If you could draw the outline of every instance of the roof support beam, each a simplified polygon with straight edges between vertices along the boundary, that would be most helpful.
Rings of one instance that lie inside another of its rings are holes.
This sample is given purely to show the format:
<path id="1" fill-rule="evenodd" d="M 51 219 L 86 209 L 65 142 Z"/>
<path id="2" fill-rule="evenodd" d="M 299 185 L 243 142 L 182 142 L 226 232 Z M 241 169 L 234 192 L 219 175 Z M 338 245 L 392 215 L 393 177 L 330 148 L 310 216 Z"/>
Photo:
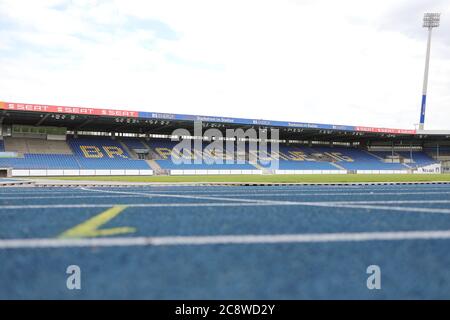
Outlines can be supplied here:
<path id="1" fill-rule="evenodd" d="M 164 128 L 167 129 L 167 128 L 171 128 L 173 127 L 169 124 L 170 125 L 164 125 L 158 126 L 154 128 L 153 128 L 150 130 L 145 131 L 144 134 L 150 134 L 154 133 L 154 132 Z"/>
<path id="2" fill-rule="evenodd" d="M 76 130 L 78 130 L 85 126 L 93 121 L 93 119 L 88 119 L 82 123 L 78 126 L 77 125 Z"/>
<path id="3" fill-rule="evenodd" d="M 50 115 L 49 113 L 45 115 L 34 125 L 36 126 L 40 126 Z"/>

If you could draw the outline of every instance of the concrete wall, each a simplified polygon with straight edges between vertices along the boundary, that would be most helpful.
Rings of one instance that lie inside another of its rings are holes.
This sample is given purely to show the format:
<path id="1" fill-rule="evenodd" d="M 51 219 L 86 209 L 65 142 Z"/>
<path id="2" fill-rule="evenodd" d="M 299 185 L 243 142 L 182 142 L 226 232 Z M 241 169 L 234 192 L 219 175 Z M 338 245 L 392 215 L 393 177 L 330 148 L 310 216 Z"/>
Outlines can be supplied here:
<path id="1" fill-rule="evenodd" d="M 170 170 L 170 175 L 228 175 L 239 174 L 262 174 L 262 170 Z"/>
<path id="2" fill-rule="evenodd" d="M 121 175 L 126 176 L 151 175 L 153 175 L 153 170 L 38 170 L 32 169 L 28 170 L 20 169 L 12 169 L 12 176 L 18 177 L 35 176 L 110 176 L 108 175 L 117 176 Z"/>

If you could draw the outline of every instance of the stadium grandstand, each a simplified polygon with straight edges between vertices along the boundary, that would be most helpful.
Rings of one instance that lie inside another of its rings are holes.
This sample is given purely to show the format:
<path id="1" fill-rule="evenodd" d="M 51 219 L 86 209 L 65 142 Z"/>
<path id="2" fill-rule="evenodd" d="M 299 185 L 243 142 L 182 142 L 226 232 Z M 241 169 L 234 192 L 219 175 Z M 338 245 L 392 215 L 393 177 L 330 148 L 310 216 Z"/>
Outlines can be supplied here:
<path id="1" fill-rule="evenodd" d="M 0 102 L 0 166 L 3 176 L 148 175 L 233 174 L 292 174 L 333 173 L 339 174 L 356 173 L 437 173 L 450 172 L 450 132 L 396 129 L 247 119 L 145 112 L 77 107 L 70 107 L 4 102 Z M 184 129 L 192 132 L 199 122 L 204 130 L 215 129 L 224 133 L 228 129 L 256 129 L 260 130 L 279 129 L 279 150 L 257 151 L 251 162 L 252 151 L 246 147 L 242 154 L 243 162 L 205 160 L 235 160 L 238 155 L 233 151 L 211 152 L 208 148 L 211 139 L 192 135 L 188 137 L 191 141 L 200 140 L 201 152 L 181 152 L 175 148 L 180 138 L 172 133 L 177 129 Z M 262 159 L 278 159 L 277 169 L 266 168 Z M 173 160 L 184 157 L 197 161 L 178 163 Z"/>

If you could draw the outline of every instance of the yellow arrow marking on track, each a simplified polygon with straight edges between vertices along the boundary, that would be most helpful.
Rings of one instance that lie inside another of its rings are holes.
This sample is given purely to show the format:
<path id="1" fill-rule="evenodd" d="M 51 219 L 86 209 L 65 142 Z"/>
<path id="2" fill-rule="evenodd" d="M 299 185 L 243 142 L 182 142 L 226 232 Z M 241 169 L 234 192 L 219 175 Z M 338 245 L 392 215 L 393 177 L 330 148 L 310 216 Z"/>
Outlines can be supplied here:
<path id="1" fill-rule="evenodd" d="M 120 234 L 132 233 L 136 231 L 136 229 L 131 227 L 120 227 L 105 229 L 98 229 L 103 225 L 111 220 L 120 214 L 124 210 L 128 207 L 119 205 L 111 208 L 97 215 L 74 227 L 62 233 L 58 238 L 80 238 L 93 237 L 108 236 Z"/>

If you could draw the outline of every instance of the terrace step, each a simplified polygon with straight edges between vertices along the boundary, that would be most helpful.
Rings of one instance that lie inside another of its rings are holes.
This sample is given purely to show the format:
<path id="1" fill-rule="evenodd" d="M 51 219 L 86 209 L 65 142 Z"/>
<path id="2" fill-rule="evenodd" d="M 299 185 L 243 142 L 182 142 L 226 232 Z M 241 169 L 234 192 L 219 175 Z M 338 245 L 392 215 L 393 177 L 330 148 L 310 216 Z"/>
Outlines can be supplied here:
<path id="1" fill-rule="evenodd" d="M 158 163 L 154 160 L 145 160 L 149 165 L 153 171 L 155 175 L 167 175 L 169 174 L 168 170 L 165 170 L 160 167 Z"/>
<path id="2" fill-rule="evenodd" d="M 132 158 L 133 159 L 138 159 L 138 157 L 136 153 L 137 152 L 135 152 L 129 148 L 128 147 L 123 141 L 119 140 L 118 141 L 120 145 Z"/>

